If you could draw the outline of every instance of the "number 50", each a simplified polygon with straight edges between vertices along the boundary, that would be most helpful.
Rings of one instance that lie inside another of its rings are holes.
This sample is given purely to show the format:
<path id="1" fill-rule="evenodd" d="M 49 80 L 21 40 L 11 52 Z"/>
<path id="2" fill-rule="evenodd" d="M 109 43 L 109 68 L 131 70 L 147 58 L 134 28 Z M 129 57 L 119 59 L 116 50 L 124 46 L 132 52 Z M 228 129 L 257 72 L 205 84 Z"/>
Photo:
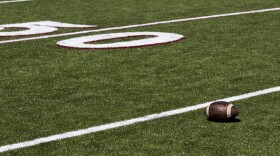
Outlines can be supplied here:
<path id="1" fill-rule="evenodd" d="M 155 45 L 168 43 L 178 41 L 184 38 L 184 36 L 179 34 L 172 33 L 156 32 L 122 32 L 120 33 L 114 33 L 86 36 L 69 39 L 57 42 L 58 45 L 62 47 L 74 48 L 83 49 L 106 49 L 127 48 L 131 48 L 138 47 Z M 51 21 L 41 21 L 37 22 L 22 23 L 12 24 L 0 25 L 0 37 L 10 37 L 21 36 L 40 35 L 57 31 L 59 27 L 60 28 L 94 28 L 98 26 L 84 25 L 64 23 Z M 143 36 L 147 37 L 143 39 L 138 39 L 129 41 L 125 41 L 110 43 L 98 44 L 97 41 L 111 40 L 124 38 L 139 37 L 143 37 Z M 3 32 L 6 28 L 21 28 L 25 30 Z"/>

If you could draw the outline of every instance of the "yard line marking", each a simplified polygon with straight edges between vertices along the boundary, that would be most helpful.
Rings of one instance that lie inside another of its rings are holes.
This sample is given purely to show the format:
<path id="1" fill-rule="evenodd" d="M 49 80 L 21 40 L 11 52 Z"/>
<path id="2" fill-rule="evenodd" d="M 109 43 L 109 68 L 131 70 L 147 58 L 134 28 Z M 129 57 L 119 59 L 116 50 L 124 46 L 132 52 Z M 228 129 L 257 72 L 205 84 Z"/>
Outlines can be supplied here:
<path id="1" fill-rule="evenodd" d="M 0 153 L 17 149 L 33 146 L 44 143 L 51 142 L 68 138 L 70 138 L 87 134 L 103 131 L 116 128 L 125 126 L 133 124 L 147 121 L 165 117 L 171 116 L 188 112 L 192 111 L 206 107 L 211 103 L 215 101 L 211 101 L 209 102 L 201 103 L 193 106 L 189 106 L 182 108 L 177 109 L 163 112 L 157 114 L 153 114 L 127 120 L 110 123 L 79 130 L 67 132 L 66 133 L 58 134 L 46 137 L 39 138 L 29 141 L 22 142 L 3 146 L 0 147 Z M 232 97 L 216 100 L 217 101 L 224 101 L 231 102 L 249 98 L 262 95 L 280 91 L 280 86 L 275 87 L 248 93 Z"/>
<path id="2" fill-rule="evenodd" d="M 9 3 L 20 2 L 31 1 L 33 0 L 10 0 L 8 1 L 0 1 L 0 4 Z"/>
<path id="3" fill-rule="evenodd" d="M 101 32 L 115 30 L 119 30 L 133 28 L 148 26 L 152 26 L 156 25 L 165 24 L 175 23 L 179 22 L 192 21 L 204 19 L 216 18 L 221 17 L 234 16 L 248 14 L 258 13 L 274 11 L 279 11 L 280 9 L 280 8 L 268 8 L 270 9 L 255 10 L 251 11 L 239 12 L 223 14 L 218 14 L 214 15 L 204 16 L 189 18 L 180 19 L 164 21 L 155 22 L 143 24 L 139 24 L 124 26 L 115 27 L 107 28 L 92 30 L 80 31 L 78 32 L 66 33 L 51 35 L 47 35 L 43 36 L 26 38 L 9 40 L 1 41 L 0 40 L 0 44 L 10 43 L 17 42 L 42 39 L 50 38 L 67 36 L 74 35 L 84 34 L 96 32 Z"/>

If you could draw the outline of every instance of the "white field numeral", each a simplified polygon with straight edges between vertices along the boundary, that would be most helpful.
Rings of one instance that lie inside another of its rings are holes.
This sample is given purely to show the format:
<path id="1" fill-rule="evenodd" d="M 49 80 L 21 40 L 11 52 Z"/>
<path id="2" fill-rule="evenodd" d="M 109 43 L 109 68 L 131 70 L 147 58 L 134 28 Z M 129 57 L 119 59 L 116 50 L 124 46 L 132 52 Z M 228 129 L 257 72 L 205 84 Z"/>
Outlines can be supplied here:
<path id="1" fill-rule="evenodd" d="M 122 32 L 120 33 L 114 33 L 85 36 L 69 39 L 57 42 L 58 45 L 62 47 L 82 49 L 108 49 L 127 48 L 131 48 L 147 46 L 162 44 L 173 42 L 183 39 L 185 37 L 182 35 L 173 33 L 157 32 Z M 10 24 L 6 24 L 0 25 L 0 37 L 16 37 L 21 36 L 40 35 L 54 32 L 58 30 L 58 28 L 95 28 L 98 26 L 92 25 L 85 25 L 64 23 L 52 21 L 39 21 L 35 22 L 20 23 Z M 99 41 L 110 40 L 126 38 L 138 37 L 142 37 L 146 37 L 143 39 L 136 39 L 128 41 L 118 41 L 111 43 L 95 43 Z M 18 28 L 18 30 L 11 31 L 10 28 Z"/>
<path id="2" fill-rule="evenodd" d="M 37 35 L 54 32 L 58 30 L 58 28 L 94 28 L 98 26 L 92 25 L 85 25 L 73 24 L 65 23 L 50 21 L 39 21 L 37 22 L 20 23 L 12 24 L 8 24 L 0 25 L 0 37 L 11 37 L 22 36 Z M 22 28 L 23 30 L 14 31 L 10 31 L 4 32 L 6 31 L 4 30 L 9 28 Z"/>
<path id="3" fill-rule="evenodd" d="M 69 48 L 88 49 L 107 49 L 126 48 L 130 48 L 146 46 L 162 44 L 173 42 L 177 41 L 184 38 L 184 36 L 182 35 L 177 34 L 173 33 L 153 32 L 125 32 L 121 33 L 116 33 L 104 34 L 88 36 L 74 38 L 66 40 L 61 41 L 57 43 L 60 46 Z M 129 41 L 125 41 L 112 43 L 98 44 L 97 44 L 93 42 L 108 40 L 133 37 L 138 37 L 141 36 L 146 36 L 150 38 L 148 38 Z"/>

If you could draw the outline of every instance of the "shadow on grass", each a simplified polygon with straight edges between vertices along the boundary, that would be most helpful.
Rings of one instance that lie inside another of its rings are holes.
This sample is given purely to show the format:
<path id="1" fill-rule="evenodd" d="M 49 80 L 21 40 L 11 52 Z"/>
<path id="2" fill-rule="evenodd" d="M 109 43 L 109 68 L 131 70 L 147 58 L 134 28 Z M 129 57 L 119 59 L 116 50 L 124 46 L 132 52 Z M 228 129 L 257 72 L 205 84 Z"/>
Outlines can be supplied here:
<path id="1" fill-rule="evenodd" d="M 211 119 L 208 119 L 208 121 L 210 121 L 220 123 L 236 123 L 242 121 L 239 119 L 231 119 L 219 121 Z"/>

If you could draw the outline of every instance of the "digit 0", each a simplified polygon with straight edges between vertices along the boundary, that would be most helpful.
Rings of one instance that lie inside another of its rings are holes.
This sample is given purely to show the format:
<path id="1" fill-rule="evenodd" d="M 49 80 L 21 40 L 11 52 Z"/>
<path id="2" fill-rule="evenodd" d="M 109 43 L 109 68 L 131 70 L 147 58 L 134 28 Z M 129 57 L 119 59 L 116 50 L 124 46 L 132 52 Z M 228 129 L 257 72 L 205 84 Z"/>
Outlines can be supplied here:
<path id="1" fill-rule="evenodd" d="M 88 49 L 107 49 L 126 48 L 131 48 L 138 47 L 155 45 L 168 43 L 178 41 L 184 38 L 184 36 L 182 35 L 177 34 L 173 33 L 153 32 L 125 32 L 121 33 L 116 33 L 104 34 L 87 36 L 74 38 L 65 40 L 56 43 L 60 46 L 69 48 Z M 117 39 L 122 38 L 137 37 L 141 36 L 144 36 L 148 37 L 148 38 L 129 41 L 125 41 L 112 43 L 98 44 L 93 42 Z"/>

